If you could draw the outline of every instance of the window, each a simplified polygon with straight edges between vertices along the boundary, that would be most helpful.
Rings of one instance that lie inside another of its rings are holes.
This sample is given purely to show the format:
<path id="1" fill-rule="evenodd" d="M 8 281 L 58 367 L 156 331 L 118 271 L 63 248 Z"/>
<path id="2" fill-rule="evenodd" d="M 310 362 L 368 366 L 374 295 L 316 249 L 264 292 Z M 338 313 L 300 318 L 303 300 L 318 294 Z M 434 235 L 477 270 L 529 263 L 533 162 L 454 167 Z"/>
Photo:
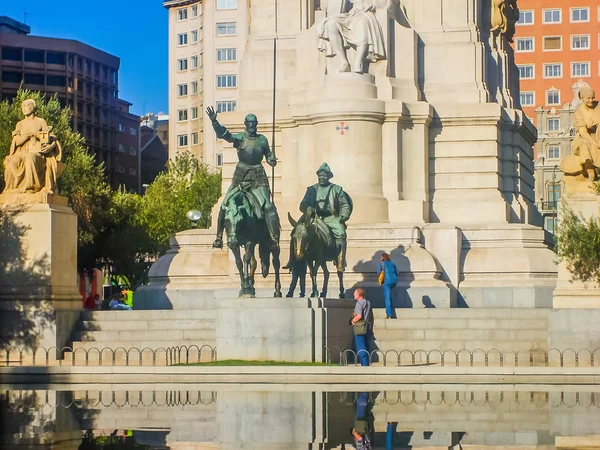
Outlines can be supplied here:
<path id="1" fill-rule="evenodd" d="M 543 38 L 543 50 L 546 51 L 558 51 L 562 50 L 562 37 L 560 36 L 547 36 Z"/>
<path id="2" fill-rule="evenodd" d="M 544 78 L 562 78 L 562 63 L 547 63 L 549 64 L 544 64 Z"/>
<path id="3" fill-rule="evenodd" d="M 178 135 L 178 145 L 179 147 L 183 147 L 188 145 L 188 135 L 186 134 L 182 135 Z"/>
<path id="4" fill-rule="evenodd" d="M 237 0 L 217 0 L 217 10 L 232 9 L 236 9 L 237 7 Z"/>
<path id="5" fill-rule="evenodd" d="M 188 88 L 187 84 L 179 84 L 178 87 L 178 96 L 187 96 L 188 94 Z"/>
<path id="6" fill-rule="evenodd" d="M 590 48 L 590 36 L 588 35 L 572 35 L 571 38 L 571 49 L 574 50 L 589 50 Z"/>
<path id="7" fill-rule="evenodd" d="M 181 58 L 183 59 L 178 59 L 178 70 L 181 71 L 187 70 L 188 66 L 188 62 L 187 58 Z"/>
<path id="8" fill-rule="evenodd" d="M 198 107 L 192 107 L 190 111 L 191 111 L 191 119 L 193 120 L 198 118 Z"/>
<path id="9" fill-rule="evenodd" d="M 235 48 L 223 48 L 221 49 L 217 49 L 217 62 L 234 61 L 238 60 L 237 59 L 237 49 Z"/>
<path id="10" fill-rule="evenodd" d="M 198 16 L 198 5 L 193 5 L 191 8 L 191 17 L 193 18 Z"/>
<path id="11" fill-rule="evenodd" d="M 187 33 L 182 33 L 178 34 L 178 45 L 180 46 L 187 45 Z"/>
<path id="12" fill-rule="evenodd" d="M 187 20 L 188 16 L 188 13 L 187 8 L 182 8 L 177 10 L 177 14 L 178 20 L 179 21 Z"/>
<path id="13" fill-rule="evenodd" d="M 562 21 L 562 10 L 560 9 L 547 9 L 543 11 L 543 23 L 546 24 L 561 23 Z"/>
<path id="14" fill-rule="evenodd" d="M 24 76 L 24 82 L 28 84 L 43 85 L 45 84 L 45 77 L 43 74 L 31 73 L 25 73 Z"/>
<path id="15" fill-rule="evenodd" d="M 62 76 L 54 75 L 47 75 L 46 79 L 46 83 L 48 86 L 52 86 L 65 87 L 66 85 L 66 77 Z"/>
<path id="16" fill-rule="evenodd" d="M 3 46 L 1 55 L 2 59 L 6 60 L 17 61 L 21 61 L 22 59 L 22 49 L 18 48 L 4 47 Z"/>
<path id="17" fill-rule="evenodd" d="M 550 209 L 557 209 L 558 203 L 561 197 L 561 193 L 560 184 L 557 182 L 548 183 L 548 198 L 549 204 Z"/>
<path id="18" fill-rule="evenodd" d="M 21 83 L 23 77 L 21 72 L 10 72 L 6 70 L 2 71 L 2 78 L 1 78 L 3 82 L 12 83 Z"/>
<path id="19" fill-rule="evenodd" d="M 520 79 L 534 79 L 534 65 L 518 65 L 519 75 Z"/>
<path id="20" fill-rule="evenodd" d="M 221 167 L 223 164 L 223 157 L 222 153 L 217 153 L 216 156 L 216 165 L 217 167 Z"/>
<path id="21" fill-rule="evenodd" d="M 198 145 L 198 132 L 194 132 L 192 133 L 191 134 L 191 145 Z"/>
<path id="22" fill-rule="evenodd" d="M 560 118 L 549 118 L 547 121 L 547 127 L 548 131 L 552 131 L 557 132 L 555 131 L 560 131 Z"/>
<path id="23" fill-rule="evenodd" d="M 546 92 L 546 104 L 549 105 L 560 105 L 560 91 L 558 90 L 549 90 L 547 91 Z"/>
<path id="24" fill-rule="evenodd" d="M 520 100 L 521 106 L 533 106 L 535 103 L 535 93 L 533 92 L 521 92 L 520 96 Z"/>
<path id="25" fill-rule="evenodd" d="M 25 62 L 42 63 L 44 63 L 44 52 L 41 50 L 37 50 L 25 49 L 24 52 L 24 58 Z"/>
<path id="26" fill-rule="evenodd" d="M 130 127 L 129 132 L 130 135 L 134 136 L 138 133 L 137 132 L 136 128 L 132 127 Z"/>
<path id="27" fill-rule="evenodd" d="M 590 75 L 590 63 L 588 62 L 575 62 L 571 64 L 571 67 L 572 77 L 589 77 Z"/>
<path id="28" fill-rule="evenodd" d="M 125 167 L 123 165 L 119 165 L 119 173 L 125 173 Z"/>
<path id="29" fill-rule="evenodd" d="M 545 216 L 544 219 L 544 229 L 549 232 L 554 234 L 555 230 L 556 218 L 553 216 Z"/>
<path id="30" fill-rule="evenodd" d="M 124 153 L 125 151 L 124 145 L 123 144 L 119 144 L 118 149 L 118 150 L 120 153 Z"/>
<path id="31" fill-rule="evenodd" d="M 217 88 L 233 88 L 237 87 L 237 76 L 235 75 L 217 75 Z"/>
<path id="32" fill-rule="evenodd" d="M 188 119 L 188 110 L 186 109 L 180 109 L 182 110 L 178 110 L 178 121 L 187 121 Z"/>
<path id="33" fill-rule="evenodd" d="M 135 147 L 130 147 L 129 151 L 130 155 L 135 156 L 137 153 L 137 151 Z"/>
<path id="34" fill-rule="evenodd" d="M 525 11 L 520 11 L 519 16 L 518 25 L 532 25 L 534 22 L 534 11 L 532 10 L 529 10 Z"/>
<path id="35" fill-rule="evenodd" d="M 236 35 L 237 33 L 237 29 L 236 22 L 217 22 L 216 27 L 216 35 L 219 36 Z"/>
<path id="36" fill-rule="evenodd" d="M 217 101 L 216 104 L 216 109 L 218 113 L 225 112 L 233 112 L 235 109 L 236 105 L 236 101 Z"/>
<path id="37" fill-rule="evenodd" d="M 197 55 L 190 57 L 191 69 L 196 69 L 198 66 L 198 57 Z"/>
<path id="38" fill-rule="evenodd" d="M 579 8 L 571 8 L 571 22 L 589 22 L 589 8 L 587 7 L 583 7 Z"/>
<path id="39" fill-rule="evenodd" d="M 137 175 L 137 171 L 135 167 L 130 166 L 129 170 L 129 174 L 133 176 Z"/>
<path id="40" fill-rule="evenodd" d="M 65 65 L 66 61 L 66 54 L 64 53 L 51 52 L 47 52 L 46 57 L 46 63 L 48 64 Z"/>
<path id="41" fill-rule="evenodd" d="M 548 159 L 560 159 L 560 146 L 558 145 L 550 145 L 548 148 Z"/>
<path id="42" fill-rule="evenodd" d="M 120 132 L 124 132 L 125 128 L 123 124 L 121 123 L 119 123 L 118 128 Z"/>
<path id="43" fill-rule="evenodd" d="M 198 40 L 198 30 L 192 30 L 191 33 L 191 41 L 192 43 L 196 43 Z"/>
<path id="44" fill-rule="evenodd" d="M 516 51 L 519 52 L 533 52 L 534 50 L 534 38 L 530 37 L 528 38 L 516 38 Z"/>
<path id="45" fill-rule="evenodd" d="M 197 81 L 193 81 L 192 83 L 191 81 L 191 94 L 194 95 L 198 93 L 198 83 Z"/>

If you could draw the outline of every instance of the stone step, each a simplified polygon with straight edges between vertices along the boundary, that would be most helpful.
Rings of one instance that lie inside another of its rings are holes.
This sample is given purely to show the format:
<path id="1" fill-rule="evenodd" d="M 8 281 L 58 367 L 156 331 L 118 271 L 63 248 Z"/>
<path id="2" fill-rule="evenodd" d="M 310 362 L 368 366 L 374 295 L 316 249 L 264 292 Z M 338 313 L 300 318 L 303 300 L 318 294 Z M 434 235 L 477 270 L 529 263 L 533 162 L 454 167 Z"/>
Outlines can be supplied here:
<path id="1" fill-rule="evenodd" d="M 540 308 L 536 309 L 532 308 L 450 308 L 443 309 L 435 308 L 395 308 L 395 312 L 397 316 L 396 320 L 407 319 L 439 319 L 443 320 L 462 319 L 491 319 L 493 320 L 502 319 L 548 320 L 549 309 Z M 386 313 L 384 308 L 373 308 L 374 319 L 385 319 Z M 394 319 L 387 319 L 393 321 Z"/>
<path id="2" fill-rule="evenodd" d="M 502 352 L 509 352 L 528 351 L 540 349 L 547 350 L 547 341 L 509 341 L 503 340 L 499 341 L 489 340 L 474 341 L 456 340 L 432 340 L 428 341 L 424 340 L 380 340 L 375 337 L 375 341 L 370 347 L 372 351 L 378 349 L 384 352 L 389 351 L 401 352 L 403 350 L 409 350 L 413 352 L 418 350 L 431 351 L 437 350 L 443 352 L 447 350 L 457 352 L 464 349 L 474 352 L 481 349 L 491 355 L 497 355 L 496 350 Z"/>
<path id="3" fill-rule="evenodd" d="M 111 349 L 114 351 L 117 349 L 133 350 L 138 349 L 138 350 L 150 349 L 156 351 L 159 349 L 165 349 L 170 347 L 183 346 L 190 348 L 193 346 L 200 348 L 204 346 L 216 347 L 216 341 L 214 337 L 201 340 L 195 339 L 186 340 L 184 339 L 174 340 L 122 340 L 116 341 L 112 340 L 96 341 L 74 341 L 72 347 L 75 352 L 78 349 Z M 201 352 L 209 352 L 211 348 L 205 347 Z M 151 352 L 149 350 L 144 351 Z"/>
<path id="4" fill-rule="evenodd" d="M 134 332 L 151 330 L 155 331 L 172 330 L 215 330 L 215 318 L 204 318 L 202 319 L 175 319 L 169 320 L 165 319 L 155 320 L 87 320 L 83 321 L 78 324 L 78 330 L 90 332 L 93 331 L 130 331 Z"/>
<path id="5" fill-rule="evenodd" d="M 491 341 L 547 341 L 548 334 L 546 330 L 521 330 L 485 329 L 466 329 L 461 330 L 429 329 L 413 330 L 415 329 L 380 329 L 375 327 L 373 333 L 377 340 L 386 341 L 390 340 L 399 341 L 405 340 L 442 341 L 468 341 L 472 342 Z"/>
<path id="6" fill-rule="evenodd" d="M 532 331 L 536 330 L 541 331 L 546 331 L 548 326 L 548 319 L 539 319 L 521 318 L 517 319 L 509 318 L 490 318 L 439 318 L 435 317 L 427 318 L 410 318 L 400 317 L 396 319 L 388 319 L 376 318 L 374 322 L 374 329 L 379 331 L 384 330 L 442 330 L 446 331 L 475 330 L 495 330 Z"/>
<path id="7" fill-rule="evenodd" d="M 81 319 L 85 321 L 111 321 L 115 320 L 122 321 L 153 320 L 191 320 L 212 319 L 216 318 L 216 310 L 212 309 L 193 310 L 191 309 L 184 309 L 180 310 L 144 310 L 122 311 L 87 311 L 81 313 Z"/>
<path id="8" fill-rule="evenodd" d="M 199 342 L 203 342 L 207 340 L 215 340 L 216 332 L 214 327 L 211 329 L 189 329 L 149 330 L 105 331 L 77 331 L 73 333 L 73 340 L 86 342 L 91 341 L 97 342 L 110 341 L 126 342 L 127 341 L 165 341 L 194 340 Z"/>

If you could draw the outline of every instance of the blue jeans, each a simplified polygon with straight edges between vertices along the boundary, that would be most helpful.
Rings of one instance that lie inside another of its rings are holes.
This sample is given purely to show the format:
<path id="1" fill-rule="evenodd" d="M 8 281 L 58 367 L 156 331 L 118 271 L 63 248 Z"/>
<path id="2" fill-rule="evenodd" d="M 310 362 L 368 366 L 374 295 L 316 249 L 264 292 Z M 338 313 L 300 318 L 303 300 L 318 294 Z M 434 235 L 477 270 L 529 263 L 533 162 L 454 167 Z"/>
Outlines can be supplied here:
<path id="1" fill-rule="evenodd" d="M 361 366 L 369 366 L 369 350 L 370 330 L 364 335 L 355 335 L 355 340 L 357 357 L 361 364 Z"/>
<path id="2" fill-rule="evenodd" d="M 382 286 L 384 295 L 386 310 L 386 316 L 389 317 L 393 317 L 394 313 L 394 311 L 392 305 L 391 293 L 394 288 L 395 288 L 396 284 L 397 283 L 392 283 L 394 284 L 385 284 Z"/>

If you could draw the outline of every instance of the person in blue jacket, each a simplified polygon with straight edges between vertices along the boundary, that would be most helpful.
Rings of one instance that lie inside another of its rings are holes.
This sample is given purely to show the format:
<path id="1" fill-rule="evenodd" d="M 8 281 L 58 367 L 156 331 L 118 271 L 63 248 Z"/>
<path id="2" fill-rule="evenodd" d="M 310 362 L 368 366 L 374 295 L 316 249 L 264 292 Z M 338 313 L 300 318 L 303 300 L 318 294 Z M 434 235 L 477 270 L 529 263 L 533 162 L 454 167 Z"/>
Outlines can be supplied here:
<path id="1" fill-rule="evenodd" d="M 397 284 L 398 280 L 398 268 L 390 259 L 390 255 L 387 253 L 383 253 L 381 257 L 381 261 L 378 267 L 378 275 L 380 275 L 383 271 L 384 277 L 382 285 L 386 308 L 386 319 L 393 318 L 394 314 L 392 304 L 391 293 L 393 289 Z"/>

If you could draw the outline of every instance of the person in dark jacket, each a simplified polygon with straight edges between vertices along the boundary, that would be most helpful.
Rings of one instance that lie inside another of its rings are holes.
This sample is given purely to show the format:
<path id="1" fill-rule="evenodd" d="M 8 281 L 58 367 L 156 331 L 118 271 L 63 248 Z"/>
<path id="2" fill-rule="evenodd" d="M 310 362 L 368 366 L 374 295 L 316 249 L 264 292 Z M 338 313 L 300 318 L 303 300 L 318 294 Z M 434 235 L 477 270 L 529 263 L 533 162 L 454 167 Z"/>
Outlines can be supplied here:
<path id="1" fill-rule="evenodd" d="M 382 285 L 386 308 L 386 319 L 393 318 L 394 312 L 392 305 L 391 293 L 398 281 L 398 268 L 390 259 L 390 255 L 387 253 L 383 253 L 381 257 L 381 261 L 378 267 L 378 275 L 380 275 L 383 271 L 384 277 Z"/>

